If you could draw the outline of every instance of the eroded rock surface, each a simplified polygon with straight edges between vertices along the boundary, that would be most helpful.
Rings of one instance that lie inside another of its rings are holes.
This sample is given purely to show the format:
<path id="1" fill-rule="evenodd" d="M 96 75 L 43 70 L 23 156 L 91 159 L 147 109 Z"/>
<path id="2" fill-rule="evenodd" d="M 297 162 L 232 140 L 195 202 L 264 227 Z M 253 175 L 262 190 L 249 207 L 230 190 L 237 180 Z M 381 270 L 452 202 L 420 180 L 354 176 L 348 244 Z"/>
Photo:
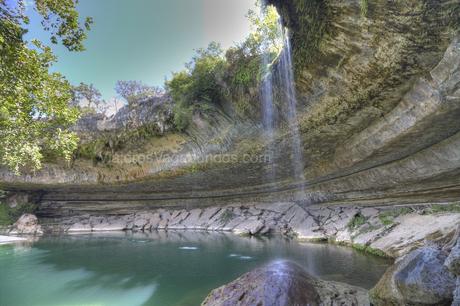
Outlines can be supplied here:
<path id="1" fill-rule="evenodd" d="M 15 222 L 11 230 L 10 229 L 10 234 L 20 234 L 35 235 L 39 235 L 43 234 L 43 232 L 40 224 L 39 223 L 38 219 L 35 215 L 31 214 L 24 214 Z"/>
<path id="2" fill-rule="evenodd" d="M 393 207 L 323 206 L 319 205 L 303 206 L 293 202 L 277 203 L 250 203 L 243 205 L 230 205 L 217 207 L 182 209 L 167 209 L 163 208 L 138 211 L 134 213 L 126 213 L 124 207 L 121 211 L 111 210 L 112 214 L 98 214 L 97 211 L 58 218 L 42 219 L 45 230 L 70 232 L 128 230 L 142 231 L 163 230 L 186 230 L 227 231 L 242 235 L 258 235 L 281 234 L 303 240 L 326 240 L 351 245 L 394 258 L 400 257 L 424 245 L 428 242 L 441 244 L 451 239 L 460 223 L 460 206 L 442 205 L 426 205 Z"/>
<path id="3" fill-rule="evenodd" d="M 202 306 L 251 306 L 255 305 L 266 306 L 270 306 L 275 305 L 279 306 L 308 305 L 314 306 L 318 305 L 350 305 L 362 306 L 369 305 L 366 290 L 360 288 L 338 283 L 321 281 L 309 275 L 299 265 L 286 261 L 277 261 L 257 269 L 245 274 L 234 281 L 217 289 L 213 290 L 202 304 Z"/>
<path id="4" fill-rule="evenodd" d="M 388 269 L 377 285 L 371 290 L 370 294 L 372 303 L 377 306 L 384 305 L 459 305 L 460 301 L 460 271 L 459 232 L 457 229 L 450 241 L 444 240 L 437 243 L 429 243 L 422 247 L 412 251 L 408 254 L 398 259 L 394 265 Z"/>

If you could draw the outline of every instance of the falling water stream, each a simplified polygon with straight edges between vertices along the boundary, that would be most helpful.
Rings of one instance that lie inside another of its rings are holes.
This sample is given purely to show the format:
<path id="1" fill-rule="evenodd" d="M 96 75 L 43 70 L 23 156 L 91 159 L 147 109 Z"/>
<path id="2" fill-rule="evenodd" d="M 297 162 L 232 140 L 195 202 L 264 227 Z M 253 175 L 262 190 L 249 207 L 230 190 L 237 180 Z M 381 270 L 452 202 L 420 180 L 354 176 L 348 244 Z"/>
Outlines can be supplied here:
<path id="1" fill-rule="evenodd" d="M 273 96 L 273 76 L 271 71 L 268 71 L 263 79 L 262 84 L 261 95 L 262 109 L 263 113 L 262 115 L 263 125 L 266 137 L 268 141 L 268 145 L 266 151 L 266 155 L 269 157 L 269 161 L 273 161 L 276 152 L 276 148 L 274 144 L 275 132 L 275 122 Z M 273 182 L 275 179 L 275 168 L 271 162 L 267 170 L 267 174 L 269 181 Z M 270 56 L 268 52 L 264 52 L 262 56 L 262 66 L 264 70 L 270 65 Z"/>
<path id="2" fill-rule="evenodd" d="M 297 97 L 295 87 L 292 60 L 291 44 L 288 30 L 284 28 L 280 20 L 278 24 L 278 30 L 283 36 L 283 49 L 279 57 L 277 66 L 279 78 L 277 85 L 282 94 L 282 101 L 285 105 L 286 118 L 288 123 L 291 145 L 290 143 L 291 155 L 291 164 L 294 180 L 303 182 L 305 180 L 304 173 L 304 165 L 302 153 L 302 145 L 297 118 Z M 272 161 L 277 149 L 274 144 L 275 136 L 275 113 L 273 71 L 268 71 L 263 79 L 261 94 L 262 113 L 264 130 L 269 143 L 266 154 L 267 153 Z M 263 49 L 262 62 L 262 66 L 265 71 L 270 63 L 269 45 L 269 41 L 264 41 L 262 45 Z M 275 175 L 275 168 L 272 163 L 268 175 L 273 182 Z M 306 196 L 303 188 L 295 195 L 296 199 L 302 199 Z M 261 14 L 264 14 L 264 5 L 261 10 Z"/>
<path id="3" fill-rule="evenodd" d="M 288 30 L 283 28 L 283 35 L 284 47 L 279 60 L 280 75 L 282 76 L 281 87 L 284 93 L 287 109 L 287 118 L 290 131 L 291 141 L 291 161 L 294 178 L 299 181 L 304 182 L 305 178 L 304 173 L 304 164 L 302 150 L 302 142 L 300 137 L 298 120 L 297 117 L 297 97 L 295 87 L 292 60 L 292 54 L 289 34 Z M 302 187 L 297 194 L 297 198 L 302 199 L 306 195 Z"/>

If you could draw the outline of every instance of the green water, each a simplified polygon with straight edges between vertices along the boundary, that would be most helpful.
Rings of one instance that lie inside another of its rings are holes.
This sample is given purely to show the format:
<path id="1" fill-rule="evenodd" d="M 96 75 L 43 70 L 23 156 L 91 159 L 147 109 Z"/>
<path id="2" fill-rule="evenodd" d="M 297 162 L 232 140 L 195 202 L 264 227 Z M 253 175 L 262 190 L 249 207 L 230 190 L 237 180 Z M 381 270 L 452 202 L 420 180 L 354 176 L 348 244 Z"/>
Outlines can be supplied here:
<path id="1" fill-rule="evenodd" d="M 348 248 L 324 244 L 301 243 L 280 238 L 261 239 L 240 237 L 228 234 L 193 232 L 160 232 L 149 234 L 115 233 L 92 235 L 78 235 L 54 237 L 45 237 L 34 243 L 0 246 L 0 306 L 70 306 L 95 305 L 119 306 L 156 305 L 160 306 L 177 305 L 199 305 L 210 290 L 231 281 L 249 270 L 276 259 L 290 259 L 300 264 L 312 274 L 327 280 L 341 281 L 367 288 L 373 287 L 390 263 L 388 260 L 366 255 Z"/>

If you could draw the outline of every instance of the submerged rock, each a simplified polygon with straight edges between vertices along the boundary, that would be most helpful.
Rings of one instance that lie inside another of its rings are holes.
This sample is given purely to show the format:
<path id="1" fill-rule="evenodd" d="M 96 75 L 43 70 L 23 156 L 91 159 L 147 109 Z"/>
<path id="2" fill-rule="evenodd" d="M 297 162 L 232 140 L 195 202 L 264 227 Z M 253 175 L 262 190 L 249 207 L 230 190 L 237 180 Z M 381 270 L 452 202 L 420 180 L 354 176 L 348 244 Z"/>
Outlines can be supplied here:
<path id="1" fill-rule="evenodd" d="M 246 306 L 268 306 L 275 305 L 279 306 L 304 305 L 309 305 L 313 306 L 318 305 L 369 305 L 366 290 L 344 284 L 323 281 L 315 278 L 306 273 L 303 268 L 294 263 L 287 261 L 277 261 L 262 267 L 245 274 L 234 281 L 217 289 L 213 290 L 202 304 L 202 306 L 231 306 L 235 305 Z"/>
<path id="2" fill-rule="evenodd" d="M 453 299 L 452 295 L 455 288 L 455 279 L 454 275 L 450 273 L 444 263 L 447 257 L 446 253 L 435 247 L 427 246 L 413 251 L 395 263 L 395 265 L 388 269 L 377 285 L 371 290 L 370 295 L 372 303 L 377 306 L 398 305 L 450 305 Z"/>
<path id="3" fill-rule="evenodd" d="M 42 228 L 41 227 L 36 216 L 32 214 L 23 214 L 16 222 L 13 226 L 11 232 L 10 230 L 10 234 L 22 234 L 35 235 L 39 235 L 43 234 Z"/>

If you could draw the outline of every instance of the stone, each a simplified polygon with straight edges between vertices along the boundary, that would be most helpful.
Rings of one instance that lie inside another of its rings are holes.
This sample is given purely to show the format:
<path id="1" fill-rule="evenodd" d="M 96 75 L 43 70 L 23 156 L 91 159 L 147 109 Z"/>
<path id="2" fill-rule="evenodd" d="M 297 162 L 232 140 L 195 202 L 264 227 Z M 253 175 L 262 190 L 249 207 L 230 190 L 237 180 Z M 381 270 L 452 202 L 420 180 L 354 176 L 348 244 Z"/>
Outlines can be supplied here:
<path id="1" fill-rule="evenodd" d="M 38 219 L 35 215 L 31 214 L 23 214 L 14 224 L 11 231 L 10 230 L 10 234 L 20 234 L 35 235 L 39 235 L 43 234 L 43 231 L 41 226 L 39 223 Z"/>
<path id="2" fill-rule="evenodd" d="M 144 230 L 144 228 L 149 222 L 148 220 L 150 216 L 146 214 L 142 213 L 140 213 L 135 215 L 133 223 L 133 230 Z"/>
<path id="3" fill-rule="evenodd" d="M 187 216 L 182 222 L 182 223 L 185 228 L 192 229 L 203 229 L 203 228 L 200 224 L 200 217 L 203 211 L 200 209 L 192 209 Z"/>
<path id="4" fill-rule="evenodd" d="M 456 244 L 451 250 L 449 255 L 446 260 L 444 264 L 449 270 L 449 271 L 458 276 L 460 276 L 460 239 L 459 239 Z"/>
<path id="5" fill-rule="evenodd" d="M 420 215 L 416 213 L 406 215 L 400 216 L 395 219 L 395 226 L 387 233 L 373 240 L 370 246 L 375 249 L 380 249 L 391 256 L 396 258 L 404 255 L 415 249 L 424 245 L 426 240 L 433 242 L 444 241 L 455 232 L 460 222 L 460 213 L 452 213 L 440 215 Z"/>
<path id="6" fill-rule="evenodd" d="M 273 305 L 280 306 L 305 305 L 313 306 L 320 305 L 355 305 L 364 306 L 369 305 L 366 292 L 364 289 L 359 288 L 337 283 L 322 281 L 311 276 L 304 271 L 303 268 L 292 262 L 280 260 L 276 261 L 247 273 L 232 282 L 212 291 L 203 302 L 201 306 L 231 306 L 235 305 L 244 306 L 269 306 Z"/>
<path id="7" fill-rule="evenodd" d="M 189 212 L 185 210 L 179 210 L 181 211 L 176 211 L 172 214 L 171 219 L 170 219 L 168 224 L 168 228 L 173 229 L 185 229 L 185 226 L 181 224 L 183 220 L 184 220 L 189 216 Z"/>
<path id="8" fill-rule="evenodd" d="M 161 221 L 161 217 L 159 213 L 155 213 L 151 215 L 148 221 L 149 222 L 148 225 L 151 230 L 156 229 L 158 228 L 159 224 Z"/>
<path id="9" fill-rule="evenodd" d="M 298 239 L 305 240 L 319 240 L 326 239 L 326 236 L 316 221 L 313 217 L 304 215 L 304 219 L 297 219 L 300 221 L 292 223 L 291 228 L 292 226 L 292 231 L 296 234 Z"/>
<path id="10" fill-rule="evenodd" d="M 264 225 L 264 221 L 256 217 L 250 217 L 235 227 L 233 230 L 234 233 L 240 235 L 257 235 L 263 229 Z"/>
<path id="11" fill-rule="evenodd" d="M 92 231 L 92 228 L 90 224 L 88 223 L 82 223 L 78 222 L 71 225 L 67 230 L 67 232 L 88 232 Z"/>
<path id="12" fill-rule="evenodd" d="M 161 220 L 158 225 L 158 229 L 163 229 L 167 228 L 169 222 L 170 216 L 171 218 L 171 213 L 167 212 L 169 211 L 163 211 L 165 212 L 161 212 Z"/>
<path id="13" fill-rule="evenodd" d="M 126 230 L 128 226 L 128 222 L 127 217 L 119 216 L 113 216 L 109 217 L 105 217 L 99 218 L 98 219 L 99 222 L 95 222 L 95 220 L 93 220 L 91 224 L 92 226 L 92 231 L 121 231 Z"/>
<path id="14" fill-rule="evenodd" d="M 456 283 L 456 287 L 453 293 L 453 300 L 451 306 L 460 306 L 460 277 L 457 277 Z"/>
<path id="15" fill-rule="evenodd" d="M 168 226 L 168 219 L 163 219 L 159 222 L 158 227 L 158 229 L 166 229 Z"/>
<path id="16" fill-rule="evenodd" d="M 399 260 L 391 267 L 387 270 L 382 278 L 376 286 L 370 292 L 371 301 L 375 306 L 398 305 L 449 305 L 452 301 L 452 295 L 455 288 L 455 278 L 444 265 L 447 256 L 444 252 L 433 246 L 428 246 L 415 250 Z"/>
<path id="17" fill-rule="evenodd" d="M 366 218 L 372 217 L 373 216 L 378 215 L 379 212 L 380 211 L 374 208 L 363 208 L 362 210 L 361 208 L 360 214 Z"/>
<path id="18" fill-rule="evenodd" d="M 6 236 L 0 235 L 0 245 L 5 244 L 21 242 L 27 241 L 28 239 L 22 237 Z"/>

